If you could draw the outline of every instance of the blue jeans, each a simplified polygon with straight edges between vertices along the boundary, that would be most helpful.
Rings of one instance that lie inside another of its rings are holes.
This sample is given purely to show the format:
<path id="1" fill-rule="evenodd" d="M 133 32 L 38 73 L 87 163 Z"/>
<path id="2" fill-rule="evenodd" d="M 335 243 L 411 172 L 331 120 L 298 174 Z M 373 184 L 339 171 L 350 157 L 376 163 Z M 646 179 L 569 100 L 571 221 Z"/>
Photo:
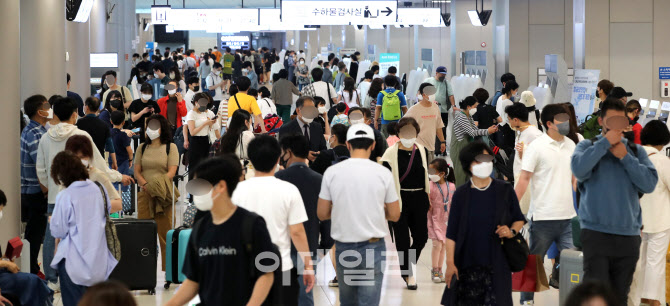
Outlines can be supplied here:
<path id="1" fill-rule="evenodd" d="M 133 171 L 129 167 L 129 160 L 126 160 L 119 163 L 117 162 L 118 169 L 117 171 L 121 174 L 132 176 L 133 175 Z M 118 191 L 119 186 L 123 192 L 127 192 L 129 190 L 129 186 L 124 186 L 119 182 L 115 183 L 113 183 L 114 188 Z M 110 161 L 110 168 L 112 163 Z"/>
<path id="2" fill-rule="evenodd" d="M 299 291 L 298 302 L 298 306 L 314 306 L 314 300 L 313 296 L 314 288 L 309 293 L 305 293 L 306 287 L 303 282 L 303 278 L 304 264 L 302 259 L 298 259 L 297 253 L 292 252 L 291 257 L 293 263 L 295 268 L 297 268 L 298 274 L 298 283 L 300 288 Z M 313 271 L 316 272 L 316 270 Z"/>
<path id="3" fill-rule="evenodd" d="M 11 273 L 5 269 L 0 269 L 0 288 L 2 288 L 2 293 L 15 295 L 23 305 L 52 305 L 54 292 L 48 288 L 46 282 L 42 280 L 35 274 L 19 272 L 17 273 Z"/>
<path id="4" fill-rule="evenodd" d="M 383 238 L 378 241 L 374 242 L 367 242 L 345 243 L 336 241 L 336 272 L 339 284 L 340 306 L 359 305 L 379 305 L 383 278 L 384 264 L 383 253 L 387 250 Z"/>
<path id="5" fill-rule="evenodd" d="M 570 249 L 574 247 L 572 240 L 572 232 L 571 219 L 565 220 L 551 220 L 541 221 L 533 220 L 530 226 L 530 253 L 544 257 L 552 244 L 555 242 L 559 252 L 565 249 Z M 525 301 L 532 301 L 534 298 L 534 292 L 522 292 L 520 300 L 522 304 Z M 560 262 L 560 256 L 556 258 L 557 262 Z"/>
<path id="6" fill-rule="evenodd" d="M 58 263 L 58 269 L 61 281 L 61 295 L 63 303 L 63 306 L 76 306 L 84 294 L 88 287 L 74 284 L 67 273 L 65 266 L 65 258 Z"/>
<path id="7" fill-rule="evenodd" d="M 43 267 L 45 275 L 46 281 L 54 283 L 58 282 L 58 275 L 57 271 L 50 266 L 55 254 L 55 240 L 52 236 L 50 230 L 50 226 L 47 222 L 43 247 Z M 52 215 L 55 205 L 56 204 L 48 204 L 47 213 L 48 217 Z"/>

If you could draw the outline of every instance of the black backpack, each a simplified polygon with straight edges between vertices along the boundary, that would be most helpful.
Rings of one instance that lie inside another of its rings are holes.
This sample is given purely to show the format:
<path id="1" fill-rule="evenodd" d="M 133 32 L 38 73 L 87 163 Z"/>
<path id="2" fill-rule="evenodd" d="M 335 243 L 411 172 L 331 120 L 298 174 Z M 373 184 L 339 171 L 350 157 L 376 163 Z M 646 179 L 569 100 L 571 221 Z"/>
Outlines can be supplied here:
<path id="1" fill-rule="evenodd" d="M 333 160 L 331 164 L 332 165 L 334 165 L 342 161 L 346 160 L 350 158 L 349 156 L 341 156 L 337 155 L 337 154 L 334 149 L 332 149 L 330 150 L 333 156 Z"/>
<path id="2" fill-rule="evenodd" d="M 283 305 L 283 299 L 282 295 L 283 291 L 282 282 L 282 268 L 281 259 L 282 257 L 277 246 L 273 244 L 272 252 L 275 258 L 279 258 L 279 263 L 274 272 L 274 281 L 270 291 L 263 305 Z M 244 250 L 249 257 L 253 257 L 257 255 L 254 252 L 254 243 L 253 238 L 254 228 L 254 224 L 257 219 L 262 217 L 253 212 L 249 211 L 249 214 L 244 219 L 242 223 L 242 235 L 241 239 Z M 253 288 L 253 285 L 258 278 L 263 274 L 258 272 L 255 266 L 256 260 L 249 260 L 249 268 L 248 272 L 252 283 L 250 288 Z"/>

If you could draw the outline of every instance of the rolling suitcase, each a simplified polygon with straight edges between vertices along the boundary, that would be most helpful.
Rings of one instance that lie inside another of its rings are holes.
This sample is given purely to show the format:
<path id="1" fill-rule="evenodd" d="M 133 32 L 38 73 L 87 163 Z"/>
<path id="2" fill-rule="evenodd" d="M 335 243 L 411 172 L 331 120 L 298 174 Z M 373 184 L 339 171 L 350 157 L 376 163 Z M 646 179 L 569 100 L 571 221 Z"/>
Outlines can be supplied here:
<path id="1" fill-rule="evenodd" d="M 155 289 L 157 281 L 157 227 L 154 220 L 125 219 L 111 219 L 116 226 L 121 248 L 121 259 L 109 277 L 111 279 L 119 281 L 126 285 L 131 290 L 148 290 L 149 294 L 155 294 Z"/>
<path id="2" fill-rule="evenodd" d="M 170 284 L 181 284 L 186 278 L 182 271 L 185 256 L 189 240 L 191 233 L 191 229 L 180 227 L 173 230 L 168 231 L 166 240 L 168 243 L 166 246 L 166 284 L 164 285 L 165 289 L 169 288 Z"/>
<path id="3" fill-rule="evenodd" d="M 570 249 L 562 251 L 560 255 L 560 276 L 559 305 L 563 305 L 570 294 L 573 288 L 581 284 L 583 276 L 583 254 L 581 251 Z"/>

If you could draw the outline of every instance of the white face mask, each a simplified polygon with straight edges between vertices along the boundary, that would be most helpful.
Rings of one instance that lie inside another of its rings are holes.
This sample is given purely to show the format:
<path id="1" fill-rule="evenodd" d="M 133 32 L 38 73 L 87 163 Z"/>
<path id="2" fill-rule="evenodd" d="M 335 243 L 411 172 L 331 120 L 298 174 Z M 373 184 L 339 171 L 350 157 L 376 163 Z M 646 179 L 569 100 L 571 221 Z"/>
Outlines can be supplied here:
<path id="1" fill-rule="evenodd" d="M 485 162 L 472 166 L 472 171 L 473 175 L 479 178 L 484 179 L 490 176 L 493 170 L 493 163 L 491 162 Z"/>
<path id="2" fill-rule="evenodd" d="M 149 101 L 152 97 L 152 95 L 150 94 L 142 94 L 142 99 L 146 101 Z"/>
<path id="3" fill-rule="evenodd" d="M 212 188 L 207 194 L 199 196 L 195 195 L 193 197 L 194 204 L 198 210 L 203 211 L 209 211 L 212 209 L 213 205 L 213 200 L 212 196 L 213 190 Z"/>
<path id="4" fill-rule="evenodd" d="M 147 128 L 146 133 L 147 137 L 149 137 L 149 139 L 154 140 L 160 136 L 160 129 L 156 130 L 152 130 L 151 128 Z"/>
<path id="5" fill-rule="evenodd" d="M 298 62 L 302 65 L 306 62 L 303 61 Z"/>
<path id="6" fill-rule="evenodd" d="M 159 79 L 160 78 L 158 74 L 156 73 L 154 73 L 154 77 L 157 79 Z"/>
<path id="7" fill-rule="evenodd" d="M 3 211 L 0 211 L 0 221 L 3 217 Z"/>
<path id="8" fill-rule="evenodd" d="M 242 69 L 243 74 L 244 73 L 248 73 L 250 71 L 247 69 Z"/>
<path id="9" fill-rule="evenodd" d="M 318 112 L 321 114 L 325 113 L 327 110 L 328 109 L 324 106 L 318 108 Z"/>
<path id="10" fill-rule="evenodd" d="M 81 159 L 82 164 L 87 168 L 89 167 L 89 160 L 87 159 Z"/>
<path id="11" fill-rule="evenodd" d="M 304 117 L 301 116 L 303 121 L 307 124 L 311 124 L 312 123 L 314 119 L 308 119 Z"/>
<path id="12" fill-rule="evenodd" d="M 53 119 L 53 109 L 49 108 L 51 109 L 46 110 L 47 114 L 46 118 L 49 119 Z"/>
<path id="13" fill-rule="evenodd" d="M 365 119 L 363 118 L 356 120 L 350 120 L 350 124 L 352 125 L 361 123 L 365 123 Z"/>
<path id="14" fill-rule="evenodd" d="M 169 79 L 174 79 L 175 77 L 175 73 L 170 73 L 169 77 L 171 78 Z"/>
<path id="15" fill-rule="evenodd" d="M 430 181 L 435 182 L 436 182 L 436 183 L 440 181 L 440 176 L 438 175 L 429 175 L 429 177 Z"/>
<path id="16" fill-rule="evenodd" d="M 400 141 L 403 146 L 407 148 L 412 148 L 414 145 L 416 141 L 416 138 L 407 139 L 403 138 L 401 138 Z"/>
<path id="17" fill-rule="evenodd" d="M 432 102 L 436 101 L 436 96 L 434 93 L 433 95 L 429 95 L 428 98 L 428 100 Z"/>
<path id="18" fill-rule="evenodd" d="M 477 110 L 477 108 L 473 108 L 469 110 L 469 112 L 470 116 L 474 116 L 476 114 Z"/>
<path id="19" fill-rule="evenodd" d="M 168 90 L 168 94 L 171 95 L 173 95 L 178 91 L 175 89 L 171 90 Z"/>

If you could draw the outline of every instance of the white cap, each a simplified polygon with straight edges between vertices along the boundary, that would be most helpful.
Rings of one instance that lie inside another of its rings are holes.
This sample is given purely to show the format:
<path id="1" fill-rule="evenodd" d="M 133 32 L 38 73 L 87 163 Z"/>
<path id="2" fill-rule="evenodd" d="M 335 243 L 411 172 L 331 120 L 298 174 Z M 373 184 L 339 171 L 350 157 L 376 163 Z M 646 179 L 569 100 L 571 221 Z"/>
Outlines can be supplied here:
<path id="1" fill-rule="evenodd" d="M 347 141 L 349 141 L 353 139 L 364 138 L 375 140 L 375 137 L 373 129 L 368 125 L 363 123 L 359 123 L 353 125 L 348 128 L 347 135 Z"/>
<path id="2" fill-rule="evenodd" d="M 530 91 L 525 91 L 521 93 L 520 101 L 518 101 L 522 103 L 527 107 L 531 107 L 536 105 L 536 100 L 532 92 Z"/>

